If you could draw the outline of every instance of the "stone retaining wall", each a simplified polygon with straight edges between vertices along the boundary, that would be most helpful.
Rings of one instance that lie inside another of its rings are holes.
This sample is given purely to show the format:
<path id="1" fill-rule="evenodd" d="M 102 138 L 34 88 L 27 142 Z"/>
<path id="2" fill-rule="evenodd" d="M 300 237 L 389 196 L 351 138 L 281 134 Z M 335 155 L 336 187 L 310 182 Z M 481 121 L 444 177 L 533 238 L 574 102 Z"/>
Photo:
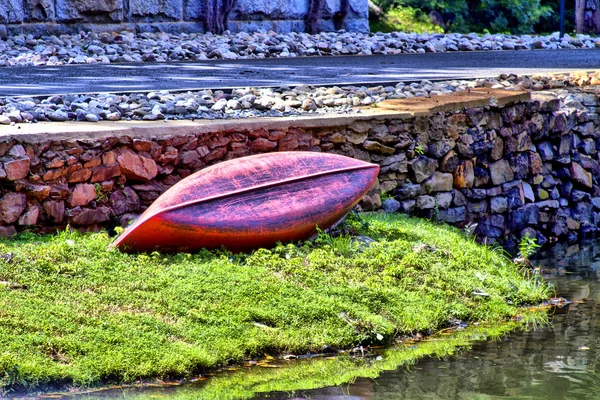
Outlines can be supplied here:
<path id="1" fill-rule="evenodd" d="M 84 0 L 0 0 L 0 29 L 4 24 L 10 33 L 54 34 L 76 32 L 81 30 L 106 31 L 119 31 L 125 29 L 136 29 L 140 31 L 192 32 L 204 32 L 205 0 L 102 0 L 98 1 Z M 238 0 L 230 16 L 228 28 L 233 32 L 245 31 L 270 30 L 281 32 L 305 31 L 304 19 L 308 11 L 308 0 L 296 0 L 290 1 Z M 348 31 L 369 32 L 367 0 L 349 0 L 348 12 L 345 18 L 344 28 Z M 321 30 L 334 31 L 334 15 L 340 11 L 342 1 L 338 0 L 326 0 L 320 24 Z"/>
<path id="2" fill-rule="evenodd" d="M 353 116 L 245 120 L 241 121 L 137 123 L 103 124 L 36 124 L 2 128 L 0 132 L 0 222 L 0 234 L 7 235 L 28 229 L 46 231 L 71 225 L 88 231 L 125 223 L 154 201 L 166 189 L 193 172 L 216 162 L 262 152 L 279 151 L 321 151 L 341 154 L 381 165 L 380 180 L 360 204 L 366 210 L 379 209 L 383 203 L 385 209 L 437 219 L 460 226 L 476 221 L 478 238 L 490 242 L 515 238 L 529 232 L 542 243 L 550 239 L 596 234 L 600 220 L 600 167 L 596 149 L 600 144 L 600 119 L 597 114 L 598 98 L 596 94 L 581 94 L 575 108 L 562 106 L 558 99 L 529 100 L 530 94 L 488 90 L 423 99 L 391 101 Z"/>

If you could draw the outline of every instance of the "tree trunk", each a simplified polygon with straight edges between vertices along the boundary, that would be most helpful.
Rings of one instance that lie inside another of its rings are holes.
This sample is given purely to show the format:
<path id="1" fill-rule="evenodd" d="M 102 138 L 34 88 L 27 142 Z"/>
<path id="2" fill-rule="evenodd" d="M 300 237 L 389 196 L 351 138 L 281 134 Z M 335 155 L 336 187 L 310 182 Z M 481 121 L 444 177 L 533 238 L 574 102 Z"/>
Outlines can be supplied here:
<path id="1" fill-rule="evenodd" d="M 229 15 L 235 5 L 237 0 L 204 0 L 205 20 L 205 31 L 217 34 L 221 34 L 228 29 L 228 21 Z"/>
<path id="2" fill-rule="evenodd" d="M 341 0 L 340 3 L 340 10 L 334 14 L 333 18 L 334 22 L 335 29 L 337 30 L 341 30 L 345 28 L 345 19 L 349 11 L 349 0 Z"/>
<path id="3" fill-rule="evenodd" d="M 577 33 L 587 33 L 596 34 L 600 33 L 600 0 L 576 0 L 575 9 L 576 29 Z"/>
<path id="4" fill-rule="evenodd" d="M 316 34 L 318 31 L 318 22 L 321 17 L 323 8 L 324 6 L 325 0 L 309 0 L 309 4 L 307 16 L 305 20 L 306 28 L 306 32 L 310 34 Z"/>

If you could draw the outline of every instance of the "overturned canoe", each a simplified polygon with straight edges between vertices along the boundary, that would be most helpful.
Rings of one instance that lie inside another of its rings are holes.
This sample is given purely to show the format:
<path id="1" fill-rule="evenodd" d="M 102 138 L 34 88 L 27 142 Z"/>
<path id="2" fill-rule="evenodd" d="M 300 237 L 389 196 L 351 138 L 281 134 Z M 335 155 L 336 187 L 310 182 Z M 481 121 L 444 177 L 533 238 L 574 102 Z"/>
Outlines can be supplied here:
<path id="1" fill-rule="evenodd" d="M 246 251 L 261 247 L 270 246 L 279 241 L 284 242 L 307 239 L 316 233 L 316 228 L 326 229 L 342 218 L 371 188 L 379 172 L 379 166 L 343 156 L 311 152 L 280 152 L 252 156 L 231 160 L 206 168 L 180 181 L 161 196 L 129 227 L 111 245 L 127 252 L 150 251 L 193 252 L 203 248 L 213 249 L 223 246 L 233 251 Z"/>

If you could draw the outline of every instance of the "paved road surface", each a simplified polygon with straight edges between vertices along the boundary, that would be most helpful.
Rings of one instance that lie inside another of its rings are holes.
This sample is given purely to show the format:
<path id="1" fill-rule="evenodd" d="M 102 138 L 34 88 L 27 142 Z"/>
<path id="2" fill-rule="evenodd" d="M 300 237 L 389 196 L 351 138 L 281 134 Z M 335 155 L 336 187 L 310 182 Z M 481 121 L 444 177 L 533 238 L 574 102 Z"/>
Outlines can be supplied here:
<path id="1" fill-rule="evenodd" d="M 73 65 L 58 67 L 0 67 L 0 95 L 36 95 L 66 93 L 122 92 L 143 90 L 176 89 L 225 88 L 253 86 L 278 86 L 282 84 L 333 84 L 356 83 L 369 84 L 427 79 L 446 79 L 496 76 L 503 72 L 525 74 L 581 69 L 585 70 L 600 69 L 600 49 L 582 50 L 556 50 L 436 53 L 375 56 L 351 56 L 196 62 L 94 65 Z"/>

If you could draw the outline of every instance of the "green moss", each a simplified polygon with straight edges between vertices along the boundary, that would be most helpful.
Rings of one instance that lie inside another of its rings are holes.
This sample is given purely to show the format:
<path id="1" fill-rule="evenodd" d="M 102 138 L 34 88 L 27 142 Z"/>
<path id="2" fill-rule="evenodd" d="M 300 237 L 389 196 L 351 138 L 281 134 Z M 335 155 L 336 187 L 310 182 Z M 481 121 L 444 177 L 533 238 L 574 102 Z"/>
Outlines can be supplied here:
<path id="1" fill-rule="evenodd" d="M 183 254 L 167 256 L 158 253 L 131 255 L 105 250 L 111 239 L 107 235 L 66 232 L 51 236 L 22 235 L 14 240 L 0 242 L 0 353 L 0 388 L 34 387 L 49 384 L 94 385 L 105 382 L 131 382 L 142 379 L 190 376 L 209 369 L 267 355 L 320 351 L 323 347 L 346 348 L 361 344 L 389 344 L 399 333 L 434 332 L 453 318 L 469 321 L 503 321 L 520 312 L 518 306 L 540 302 L 549 296 L 549 288 L 535 279 L 528 279 L 500 253 L 471 242 L 455 229 L 401 216 L 367 215 L 368 227 L 350 223 L 346 228 L 378 240 L 368 246 L 344 236 L 334 238 L 326 235 L 302 245 L 281 245 L 271 250 L 261 249 L 250 255 L 203 251 L 195 255 Z"/>

